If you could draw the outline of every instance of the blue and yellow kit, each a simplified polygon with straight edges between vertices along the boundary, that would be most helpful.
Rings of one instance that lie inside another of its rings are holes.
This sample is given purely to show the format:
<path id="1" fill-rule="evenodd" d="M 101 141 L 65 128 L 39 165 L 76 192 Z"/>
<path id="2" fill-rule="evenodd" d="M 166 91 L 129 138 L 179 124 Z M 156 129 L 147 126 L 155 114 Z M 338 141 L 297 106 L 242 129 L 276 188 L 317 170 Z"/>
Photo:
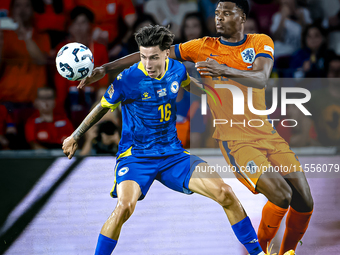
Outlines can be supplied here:
<path id="1" fill-rule="evenodd" d="M 106 108 L 115 109 L 121 104 L 123 126 L 115 170 L 115 184 L 120 182 L 126 180 L 135 180 L 140 186 L 143 194 L 141 199 L 145 196 L 154 179 L 157 179 L 170 188 L 180 192 L 191 193 L 188 189 L 188 184 L 192 173 L 196 165 L 204 161 L 195 156 L 190 156 L 188 152 L 184 150 L 177 136 L 176 125 L 176 98 L 180 86 L 184 87 L 190 85 L 190 79 L 183 64 L 175 60 L 167 59 L 165 72 L 161 78 L 151 78 L 146 71 L 141 61 L 140 62 L 123 71 L 114 81 L 110 86 L 104 95 L 101 101 L 101 105 Z M 114 185 L 111 195 L 116 198 L 116 185 Z"/>

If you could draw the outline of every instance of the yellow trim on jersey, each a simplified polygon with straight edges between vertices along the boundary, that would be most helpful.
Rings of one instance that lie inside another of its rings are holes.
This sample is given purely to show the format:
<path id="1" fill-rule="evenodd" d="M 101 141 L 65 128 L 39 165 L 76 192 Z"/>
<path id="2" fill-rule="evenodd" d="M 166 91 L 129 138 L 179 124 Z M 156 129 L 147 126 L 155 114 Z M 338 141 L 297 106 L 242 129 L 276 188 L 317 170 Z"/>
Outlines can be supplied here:
<path id="1" fill-rule="evenodd" d="M 189 155 L 190 155 L 190 152 L 186 151 L 182 151 L 185 153 Z"/>
<path id="2" fill-rule="evenodd" d="M 140 62 L 138 65 L 138 69 L 139 69 L 147 76 L 149 76 L 146 70 L 145 69 L 145 68 L 141 61 Z M 165 74 L 168 70 L 169 63 L 169 59 L 166 59 L 166 64 L 165 71 L 162 76 L 161 78 L 154 78 L 157 80 L 161 80 L 164 76 Z"/>
<path id="3" fill-rule="evenodd" d="M 115 103 L 117 104 L 112 104 L 108 102 L 104 96 L 103 96 L 101 100 L 101 106 L 104 108 L 110 108 L 112 112 L 118 107 L 121 102 Z"/>
<path id="4" fill-rule="evenodd" d="M 112 192 L 113 194 L 116 184 L 116 171 L 120 162 L 119 161 L 116 165 L 114 172 L 114 183 L 112 188 L 110 192 L 110 196 L 113 197 Z"/>
<path id="5" fill-rule="evenodd" d="M 121 153 L 117 159 L 118 161 L 118 159 L 132 155 L 131 149 L 132 151 L 132 146 L 123 153 Z"/>
<path id="6" fill-rule="evenodd" d="M 191 81 L 189 74 L 187 72 L 187 79 L 181 83 L 181 87 L 185 87 L 189 85 Z"/>

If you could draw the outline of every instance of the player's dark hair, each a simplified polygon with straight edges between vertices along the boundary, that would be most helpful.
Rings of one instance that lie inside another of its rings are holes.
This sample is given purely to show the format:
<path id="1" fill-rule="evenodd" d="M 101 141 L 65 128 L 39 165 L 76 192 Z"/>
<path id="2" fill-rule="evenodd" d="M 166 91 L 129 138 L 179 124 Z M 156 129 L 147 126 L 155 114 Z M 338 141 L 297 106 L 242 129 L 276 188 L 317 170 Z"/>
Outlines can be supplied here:
<path id="1" fill-rule="evenodd" d="M 138 45 L 138 47 L 142 46 L 143 47 L 148 47 L 159 46 L 160 50 L 163 51 L 167 49 L 169 49 L 173 42 L 175 36 L 168 28 L 158 25 L 150 25 L 142 28 L 137 31 L 134 35 L 135 35 L 135 39 Z"/>
<path id="2" fill-rule="evenodd" d="M 81 6 L 78 6 L 71 10 L 70 17 L 71 21 L 73 21 L 80 15 L 84 14 L 86 16 L 90 23 L 93 23 L 94 21 L 94 15 L 92 11 L 85 7 Z"/>
<path id="3" fill-rule="evenodd" d="M 219 0 L 219 2 L 217 3 L 224 2 L 230 2 L 235 3 L 237 7 L 243 10 L 243 11 L 246 15 L 246 17 L 248 17 L 250 9 L 250 6 L 248 0 Z"/>

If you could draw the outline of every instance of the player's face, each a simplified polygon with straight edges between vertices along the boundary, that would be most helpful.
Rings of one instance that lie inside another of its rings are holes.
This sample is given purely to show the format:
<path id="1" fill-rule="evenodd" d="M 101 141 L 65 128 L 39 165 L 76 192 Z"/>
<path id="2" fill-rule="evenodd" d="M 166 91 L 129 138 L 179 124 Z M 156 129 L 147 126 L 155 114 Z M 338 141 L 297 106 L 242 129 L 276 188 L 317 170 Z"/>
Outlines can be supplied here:
<path id="1" fill-rule="evenodd" d="M 239 8 L 237 7 L 235 3 L 229 2 L 220 2 L 217 7 L 215 11 L 215 22 L 217 33 L 223 37 L 227 39 L 240 32 L 242 32 L 243 26 L 245 22 L 245 15 L 243 11 Z"/>
<path id="2" fill-rule="evenodd" d="M 162 50 L 158 47 L 160 46 L 146 47 L 140 46 L 140 51 L 141 61 L 144 67 L 148 74 L 151 78 L 159 78 L 164 74 L 165 70 L 165 62 L 166 60 L 169 56 L 170 51 L 168 50 L 160 51 Z"/>

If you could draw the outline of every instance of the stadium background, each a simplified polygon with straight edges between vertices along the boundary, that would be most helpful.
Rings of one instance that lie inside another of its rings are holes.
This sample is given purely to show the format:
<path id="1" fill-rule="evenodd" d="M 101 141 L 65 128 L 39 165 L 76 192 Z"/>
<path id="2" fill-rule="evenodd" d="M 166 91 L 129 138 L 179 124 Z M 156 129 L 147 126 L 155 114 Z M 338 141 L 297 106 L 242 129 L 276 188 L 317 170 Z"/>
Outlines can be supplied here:
<path id="1" fill-rule="evenodd" d="M 46 125 L 37 130 L 36 119 L 47 115 L 76 127 L 96 102 L 113 77 L 108 78 L 82 91 L 75 90 L 76 83 L 64 81 L 56 73 L 54 60 L 57 50 L 64 44 L 77 38 L 90 47 L 93 52 L 96 66 L 137 51 L 131 35 L 138 27 L 150 23 L 169 25 L 175 34 L 177 43 L 207 35 L 214 35 L 212 19 L 216 0 L 187 1 L 183 0 L 131 0 L 38 1 L 18 0 L 14 1 L 25 5 L 17 15 L 26 25 L 26 30 L 19 35 L 6 25 L 2 26 L 7 17 L 13 17 L 16 6 L 9 0 L 1 0 L 0 5 L 0 139 L 1 254 L 92 254 L 102 224 L 113 209 L 116 201 L 108 195 L 112 184 L 117 138 L 121 125 L 119 111 L 106 117 L 104 122 L 86 136 L 76 159 L 69 161 L 63 156 L 60 148 L 62 141 L 72 131 L 65 129 L 56 132 L 61 136 L 56 139 L 48 139 L 56 133 L 55 127 Z M 280 109 L 270 117 L 277 119 L 295 118 L 300 124 L 295 128 L 276 127 L 278 131 L 291 145 L 303 164 L 340 164 L 339 148 L 340 144 L 340 97 L 329 90 L 330 86 L 339 86 L 340 22 L 340 2 L 336 0 L 311 0 L 297 1 L 287 20 L 290 34 L 276 33 L 278 29 L 275 24 L 282 18 L 284 7 L 295 1 L 261 1 L 251 1 L 252 7 L 247 26 L 248 32 L 266 33 L 274 39 L 276 48 L 275 63 L 268 89 L 268 105 L 270 105 L 271 87 L 303 87 L 312 92 L 312 102 L 320 108 L 307 107 L 313 111 L 313 118 L 303 118 L 298 109 L 290 108 L 287 116 L 280 116 Z M 136 212 L 125 225 L 115 254 L 245 254 L 232 232 L 228 222 L 217 204 L 195 195 L 187 196 L 170 191 L 155 182 L 145 200 L 137 205 Z M 340 207 L 338 179 L 340 174 L 332 171 L 326 174 L 307 173 L 315 203 L 315 212 L 298 254 L 310 254 L 339 253 L 340 219 L 338 211 Z M 200 113 L 200 101 L 181 91 L 178 103 L 178 131 L 183 144 L 212 164 L 223 161 L 215 141 L 211 139 L 210 116 L 202 117 Z M 225 181 L 231 184 L 257 229 L 265 199 L 262 195 L 254 196 L 231 176 L 225 176 Z M 31 38 L 44 54 L 40 62 L 34 54 L 23 49 Z M 37 92 L 39 87 L 52 88 L 55 92 L 55 103 Z M 185 63 L 191 75 L 198 75 L 190 63 Z M 76 6 L 86 6 L 92 13 L 79 8 L 72 12 Z M 301 25 L 298 13 L 303 13 L 305 23 Z M 274 243 L 274 250 L 280 243 L 279 237 Z M 103 137 L 109 138 L 110 144 L 103 143 Z M 330 123 L 328 127 L 318 123 Z"/>

